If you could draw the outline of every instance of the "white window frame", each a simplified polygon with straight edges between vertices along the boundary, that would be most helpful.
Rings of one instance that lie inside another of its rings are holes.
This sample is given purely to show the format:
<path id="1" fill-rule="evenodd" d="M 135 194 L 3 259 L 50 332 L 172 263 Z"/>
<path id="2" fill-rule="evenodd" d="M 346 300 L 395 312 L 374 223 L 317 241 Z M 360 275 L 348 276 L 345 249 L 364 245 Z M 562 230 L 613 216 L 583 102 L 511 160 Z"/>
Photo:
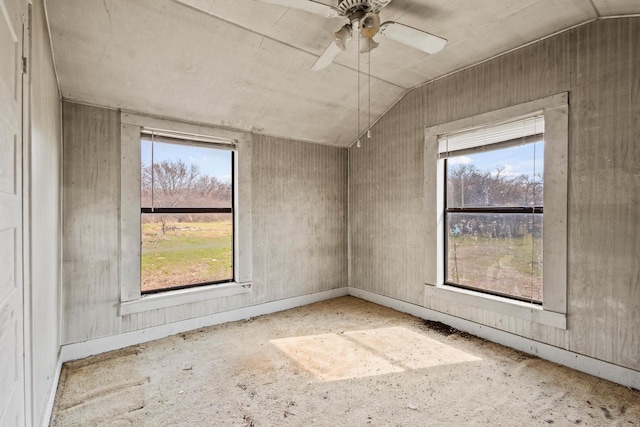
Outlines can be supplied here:
<path id="1" fill-rule="evenodd" d="M 251 197 L 251 134 L 128 113 L 121 113 L 121 165 L 120 268 L 120 303 L 119 312 L 121 316 L 250 292 L 252 272 Z M 174 135 L 204 140 L 225 139 L 235 145 L 234 165 L 234 198 L 233 202 L 234 220 L 233 240 L 234 250 L 233 256 L 234 282 L 201 286 L 152 294 L 142 295 L 140 284 L 141 273 L 140 268 L 141 247 L 140 234 L 140 180 L 141 160 L 140 147 L 142 129 L 152 129 Z"/>
<path id="2" fill-rule="evenodd" d="M 568 92 L 556 95 L 427 128 L 425 134 L 424 157 L 425 182 L 424 189 L 427 232 L 425 296 L 425 307 L 437 310 L 441 301 L 447 301 L 468 307 L 470 313 L 477 308 L 566 330 L 567 296 L 567 215 L 568 193 Z M 544 113 L 545 121 L 544 184 L 543 299 L 542 305 L 445 285 L 445 260 L 444 187 L 446 180 L 444 173 L 444 159 L 439 159 L 438 139 L 440 135 L 471 129 L 486 125 L 502 123 L 540 111 Z"/>

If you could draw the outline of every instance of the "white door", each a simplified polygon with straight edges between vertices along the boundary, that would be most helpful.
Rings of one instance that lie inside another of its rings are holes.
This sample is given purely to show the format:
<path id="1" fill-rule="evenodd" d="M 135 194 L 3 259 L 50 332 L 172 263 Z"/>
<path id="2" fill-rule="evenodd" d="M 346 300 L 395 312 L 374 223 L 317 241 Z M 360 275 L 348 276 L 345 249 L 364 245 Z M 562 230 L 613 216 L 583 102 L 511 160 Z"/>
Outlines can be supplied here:
<path id="1" fill-rule="evenodd" d="M 0 0 L 0 426 L 23 426 L 25 422 L 25 398 L 24 393 L 25 383 L 23 345 L 23 316 L 22 241 L 23 236 L 22 217 L 22 94 L 23 87 L 22 80 L 23 20 L 22 13 L 26 0 Z"/>

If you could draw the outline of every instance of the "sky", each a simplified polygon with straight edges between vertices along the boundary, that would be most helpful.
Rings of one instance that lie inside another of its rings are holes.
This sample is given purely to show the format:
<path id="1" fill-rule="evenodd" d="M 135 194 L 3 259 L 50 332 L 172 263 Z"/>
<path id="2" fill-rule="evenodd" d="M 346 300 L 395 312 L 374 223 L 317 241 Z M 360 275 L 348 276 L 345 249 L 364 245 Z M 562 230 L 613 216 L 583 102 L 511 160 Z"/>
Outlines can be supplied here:
<path id="1" fill-rule="evenodd" d="M 532 175 L 543 172 L 544 142 L 517 146 L 496 150 L 465 155 L 449 157 L 448 161 L 449 165 L 464 164 L 474 164 L 480 171 L 487 171 L 495 175 L 498 167 L 504 168 L 501 174 L 505 176 L 517 176 L 523 174 Z M 223 182 L 231 183 L 231 151 L 221 150 L 199 146 L 191 146 L 156 142 L 154 149 L 154 162 L 160 162 L 166 160 L 174 160 L 181 159 L 188 165 L 197 164 L 201 173 L 214 177 Z M 142 163 L 148 165 L 151 161 L 151 140 L 142 139 L 141 152 Z"/>
<path id="2" fill-rule="evenodd" d="M 200 172 L 207 175 L 216 177 L 219 181 L 231 183 L 231 151 L 204 147 L 202 146 L 190 146 L 179 144 L 172 144 L 159 142 L 155 142 L 153 153 L 154 162 L 158 163 L 166 160 L 171 161 L 182 159 L 186 165 L 196 164 L 199 168 Z M 151 141 L 143 138 L 141 145 L 141 158 L 143 166 L 151 163 Z"/>
<path id="3" fill-rule="evenodd" d="M 497 172 L 497 167 L 505 167 L 501 174 L 503 176 L 517 176 L 522 174 L 526 174 L 531 176 L 543 172 L 544 152 L 544 142 L 537 143 L 517 146 L 490 151 L 461 156 L 449 157 L 448 161 L 449 165 L 464 164 L 474 164 L 480 171 L 491 172 L 494 177 Z"/>

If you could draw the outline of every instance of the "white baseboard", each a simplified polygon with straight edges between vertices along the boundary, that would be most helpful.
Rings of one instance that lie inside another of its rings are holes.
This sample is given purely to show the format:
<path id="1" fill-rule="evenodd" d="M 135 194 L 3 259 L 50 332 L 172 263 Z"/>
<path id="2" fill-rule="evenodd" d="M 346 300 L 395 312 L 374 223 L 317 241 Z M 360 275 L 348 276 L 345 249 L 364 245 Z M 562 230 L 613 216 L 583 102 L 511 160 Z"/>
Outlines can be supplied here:
<path id="1" fill-rule="evenodd" d="M 54 375 L 46 405 L 44 412 L 42 414 L 42 418 L 40 424 L 43 427 L 48 427 L 50 424 L 52 414 L 61 373 L 62 363 L 63 363 L 61 358 L 59 354 L 55 370 Z"/>
<path id="2" fill-rule="evenodd" d="M 399 300 L 349 286 L 347 294 L 421 318 L 440 322 L 460 330 L 490 341 L 542 358 L 597 377 L 640 390 L 640 372 L 624 367 L 606 362 L 546 344 L 473 322 Z"/>
<path id="3" fill-rule="evenodd" d="M 176 334 L 200 328 L 249 318 L 272 313 L 310 304 L 330 299 L 348 295 L 348 288 L 342 288 L 305 295 L 218 313 L 210 315 L 120 334 L 77 343 L 63 345 L 61 349 L 61 363 L 71 361 L 114 350 L 159 339 Z"/>

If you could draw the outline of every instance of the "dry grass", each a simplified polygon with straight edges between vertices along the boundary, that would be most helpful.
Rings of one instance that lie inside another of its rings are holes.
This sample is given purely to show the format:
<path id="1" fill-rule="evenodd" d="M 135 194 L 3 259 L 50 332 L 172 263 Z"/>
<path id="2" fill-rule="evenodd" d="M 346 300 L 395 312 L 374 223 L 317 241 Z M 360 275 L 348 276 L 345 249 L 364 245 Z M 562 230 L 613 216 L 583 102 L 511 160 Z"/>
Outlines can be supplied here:
<path id="1" fill-rule="evenodd" d="M 511 238 L 492 238 L 468 236 L 449 237 L 448 276 L 448 281 L 501 294 L 510 295 L 529 300 L 542 301 L 542 284 L 541 239 L 532 239 L 530 234 L 523 237 Z"/>

